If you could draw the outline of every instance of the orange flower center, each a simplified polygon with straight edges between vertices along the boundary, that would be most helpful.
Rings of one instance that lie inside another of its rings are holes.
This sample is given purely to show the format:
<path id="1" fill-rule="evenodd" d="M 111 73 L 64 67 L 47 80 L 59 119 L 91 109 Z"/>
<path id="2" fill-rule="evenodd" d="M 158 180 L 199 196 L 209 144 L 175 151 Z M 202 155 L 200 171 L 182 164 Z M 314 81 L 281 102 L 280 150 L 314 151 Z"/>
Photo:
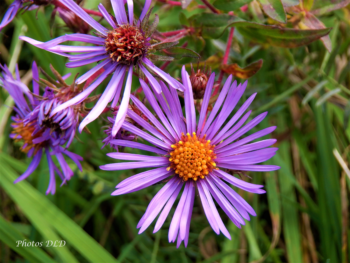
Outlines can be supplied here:
<path id="1" fill-rule="evenodd" d="M 203 179 L 216 167 L 216 163 L 212 160 L 216 159 L 216 156 L 213 150 L 214 146 L 210 144 L 210 140 L 205 140 L 205 134 L 203 138 L 198 138 L 194 132 L 192 136 L 188 133 L 186 136 L 182 133 L 182 140 L 170 146 L 175 150 L 170 152 L 170 160 L 171 164 L 168 170 L 173 169 L 177 175 L 185 181 L 189 179 L 196 181 L 200 178 Z"/>
<path id="2" fill-rule="evenodd" d="M 105 42 L 105 49 L 109 55 L 112 60 L 123 64 L 130 65 L 135 65 L 141 57 L 145 54 L 146 50 L 146 40 L 143 34 L 137 27 L 130 25 L 122 25 L 112 31 L 108 32 Z"/>
<path id="3" fill-rule="evenodd" d="M 33 137 L 33 133 L 35 129 L 35 125 L 32 125 L 32 123 L 29 123 L 29 124 L 25 126 L 22 120 L 19 122 L 15 123 L 15 125 L 13 129 L 12 134 L 16 134 L 15 135 L 13 139 L 17 142 L 21 141 L 22 143 L 23 141 L 23 145 L 20 150 L 26 153 L 30 150 L 30 149 L 35 148 L 35 153 L 40 149 L 45 146 L 46 142 L 45 141 L 41 143 L 37 144 L 33 144 L 33 140 L 41 136 L 42 132 L 41 131 L 37 132 Z"/>

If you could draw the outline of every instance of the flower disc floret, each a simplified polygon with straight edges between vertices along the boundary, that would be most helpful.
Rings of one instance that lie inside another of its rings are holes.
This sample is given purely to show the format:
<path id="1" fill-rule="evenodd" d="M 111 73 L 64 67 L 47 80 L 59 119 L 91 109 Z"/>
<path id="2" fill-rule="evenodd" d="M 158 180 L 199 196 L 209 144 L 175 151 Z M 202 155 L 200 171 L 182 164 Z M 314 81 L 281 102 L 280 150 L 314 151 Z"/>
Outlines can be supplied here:
<path id="1" fill-rule="evenodd" d="M 118 62 L 127 65 L 136 65 L 139 59 L 143 57 L 146 52 L 146 39 L 145 37 L 138 27 L 131 25 L 125 24 L 127 25 L 122 25 L 109 32 L 108 33 L 106 38 L 105 43 L 106 50 L 110 57 L 114 62 Z"/>
<path id="2" fill-rule="evenodd" d="M 214 152 L 214 146 L 210 144 L 210 140 L 206 140 L 204 134 L 203 138 L 198 138 L 194 131 L 192 137 L 188 132 L 185 137 L 183 133 L 181 140 L 175 144 L 171 145 L 174 150 L 170 152 L 170 160 L 171 164 L 170 168 L 173 169 L 176 174 L 185 181 L 191 179 L 195 181 L 199 179 L 203 179 L 216 167 L 216 163 L 212 160 L 216 159 L 216 156 Z"/>
<path id="3" fill-rule="evenodd" d="M 44 141 L 39 143 L 35 143 L 32 141 L 42 136 L 42 132 L 41 131 L 34 133 L 36 128 L 33 122 L 26 125 L 25 125 L 23 120 L 17 117 L 14 119 L 15 123 L 12 124 L 13 130 L 11 133 L 11 137 L 17 142 L 23 142 L 23 144 L 21 148 L 20 148 L 22 152 L 27 153 L 32 149 L 34 149 L 34 153 L 36 153 L 43 148 L 47 146 L 47 141 Z"/>

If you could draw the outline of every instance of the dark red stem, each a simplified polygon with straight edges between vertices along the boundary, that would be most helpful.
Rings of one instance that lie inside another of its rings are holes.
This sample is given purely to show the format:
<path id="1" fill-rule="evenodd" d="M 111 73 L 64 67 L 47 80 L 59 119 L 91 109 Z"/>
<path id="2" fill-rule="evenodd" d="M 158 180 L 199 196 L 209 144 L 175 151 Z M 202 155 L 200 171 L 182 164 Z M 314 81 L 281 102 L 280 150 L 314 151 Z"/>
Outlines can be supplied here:
<path id="1" fill-rule="evenodd" d="M 206 0 L 201 0 L 206 7 L 208 8 L 214 13 L 218 14 L 219 12 L 217 9 Z"/>
<path id="2" fill-rule="evenodd" d="M 224 65 L 228 63 L 228 60 L 231 47 L 234 34 L 234 29 L 233 26 L 230 30 L 229 35 L 227 42 L 225 53 L 223 58 L 222 65 Z M 216 86 L 214 91 L 212 95 L 213 96 L 215 96 L 219 90 L 222 80 L 224 76 L 224 72 L 225 71 L 221 70 L 219 76 L 217 83 L 216 81 L 217 86 Z"/>
<path id="3" fill-rule="evenodd" d="M 101 17 L 103 17 L 103 16 L 100 12 L 96 11 L 83 8 L 84 11 L 89 14 Z"/>
<path id="4" fill-rule="evenodd" d="M 181 29 L 179 30 L 171 31 L 162 33 L 163 36 L 166 37 L 173 36 L 183 32 L 185 32 L 189 29 Z"/>

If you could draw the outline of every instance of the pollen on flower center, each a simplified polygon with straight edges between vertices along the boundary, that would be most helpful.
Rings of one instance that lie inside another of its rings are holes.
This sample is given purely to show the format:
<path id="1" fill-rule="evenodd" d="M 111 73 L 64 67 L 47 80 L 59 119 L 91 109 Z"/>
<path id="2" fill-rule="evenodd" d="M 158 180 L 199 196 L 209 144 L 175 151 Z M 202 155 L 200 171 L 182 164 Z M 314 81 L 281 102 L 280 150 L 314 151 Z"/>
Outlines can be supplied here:
<path id="1" fill-rule="evenodd" d="M 171 162 L 169 169 L 173 169 L 177 175 L 185 181 L 189 179 L 196 181 L 200 178 L 203 179 L 216 167 L 216 163 L 212 160 L 216 159 L 216 156 L 214 152 L 214 146 L 210 144 L 210 140 L 205 140 L 205 134 L 203 138 L 198 138 L 194 132 L 192 136 L 188 133 L 186 136 L 182 133 L 182 140 L 170 146 L 175 150 L 170 152 L 170 157 L 169 161 Z"/>
<path id="2" fill-rule="evenodd" d="M 138 61 L 146 52 L 147 47 L 146 43 L 146 39 L 142 32 L 137 27 L 130 25 L 122 25 L 112 31 L 108 32 L 105 42 L 105 49 L 113 61 L 128 65 L 135 65 Z"/>
<path id="3" fill-rule="evenodd" d="M 34 144 L 33 141 L 34 140 L 42 135 L 42 132 L 40 131 L 33 134 L 35 130 L 35 125 L 32 124 L 34 123 L 28 123 L 26 126 L 23 121 L 17 118 L 15 120 L 16 122 L 12 124 L 13 129 L 11 138 L 12 137 L 15 141 L 21 141 L 24 143 L 20 150 L 26 153 L 33 148 L 35 148 L 35 153 L 40 149 L 45 146 L 45 145 L 48 142 L 44 141 L 40 143 Z"/>

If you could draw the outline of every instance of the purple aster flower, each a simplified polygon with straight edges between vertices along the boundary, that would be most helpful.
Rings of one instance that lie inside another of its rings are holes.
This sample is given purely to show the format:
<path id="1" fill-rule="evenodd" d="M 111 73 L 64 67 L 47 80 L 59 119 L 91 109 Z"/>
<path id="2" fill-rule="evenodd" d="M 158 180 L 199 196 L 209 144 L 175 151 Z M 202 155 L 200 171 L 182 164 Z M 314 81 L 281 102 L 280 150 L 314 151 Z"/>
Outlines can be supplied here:
<path id="1" fill-rule="evenodd" d="M 18 67 L 16 70 L 16 78 L 14 78 L 6 66 L 0 66 L 3 72 L 0 76 L 0 83 L 9 93 L 14 100 L 16 105 L 14 109 L 17 114 L 13 119 L 12 126 L 13 130 L 10 136 L 13 140 L 23 142 L 21 150 L 33 159 L 27 170 L 15 182 L 19 182 L 27 178 L 38 166 L 44 152 L 46 155 L 49 167 L 50 181 L 46 194 L 50 193 L 54 195 L 56 187 L 55 173 L 59 175 L 64 183 L 70 179 L 74 174 L 63 156 L 65 156 L 71 159 L 82 170 L 80 163 L 82 157 L 67 150 L 73 139 L 79 122 L 78 118 L 79 109 L 70 107 L 60 111 L 55 114 L 51 114 L 52 109 L 62 104 L 65 97 L 69 96 L 70 87 L 61 88 L 59 91 L 52 90 L 56 87 L 46 87 L 43 96 L 39 96 L 39 77 L 37 67 L 35 62 L 33 62 L 33 92 L 31 93 L 28 87 L 20 81 Z M 55 155 L 60 166 L 61 170 L 54 164 L 52 156 Z"/>
<path id="2" fill-rule="evenodd" d="M 245 220 L 250 220 L 249 215 L 256 215 L 252 207 L 227 184 L 229 184 L 246 191 L 258 194 L 266 193 L 262 185 L 252 184 L 236 178 L 232 174 L 244 171 L 272 171 L 280 168 L 274 165 L 258 165 L 275 155 L 277 148 L 267 148 L 275 143 L 276 139 L 269 139 L 251 142 L 274 131 L 276 127 L 270 127 L 253 133 L 245 137 L 241 137 L 251 130 L 263 120 L 267 112 L 261 114 L 247 122 L 252 111 L 246 111 L 257 94 L 252 95 L 234 112 L 235 107 L 245 91 L 247 83 L 237 85 L 236 81 L 232 82 L 232 75 L 228 78 L 211 112 L 207 118 L 207 110 L 214 82 L 215 74 L 211 74 L 207 84 L 198 121 L 194 103 L 192 87 L 189 76 L 183 67 L 182 72 L 182 78 L 185 89 L 185 119 L 183 115 L 178 95 L 174 89 L 169 90 L 165 84 L 160 82 L 164 96 L 157 94 L 153 95 L 150 89 L 144 81 L 141 82 L 146 98 L 159 118 L 159 121 L 136 97 L 131 96 L 132 100 L 142 112 L 150 120 L 151 124 L 145 121 L 132 111 L 128 110 L 127 114 L 134 122 L 143 127 L 146 132 L 126 121 L 122 124 L 122 128 L 133 133 L 153 146 L 122 140 L 114 140 L 116 145 L 144 150 L 160 156 L 155 156 L 116 152 L 107 154 L 110 158 L 131 161 L 102 165 L 101 170 L 122 170 L 138 168 L 156 168 L 132 176 L 119 183 L 112 195 L 119 195 L 137 191 L 167 179 L 167 182 L 151 201 L 145 213 L 137 225 L 141 233 L 146 230 L 159 214 L 155 227 L 154 232 L 160 229 L 174 204 L 182 188 L 182 194 L 170 224 L 169 235 L 169 242 L 174 242 L 177 238 L 177 248 L 183 240 L 186 247 L 188 243 L 189 230 L 196 187 L 199 194 L 204 211 L 211 226 L 218 235 L 221 231 L 228 239 L 230 235 L 221 218 L 214 202 L 214 199 L 235 225 L 239 227 L 245 224 Z"/>
<path id="3" fill-rule="evenodd" d="M 56 54 L 68 57 L 70 61 L 66 67 L 78 67 L 100 61 L 100 63 L 77 79 L 77 85 L 85 81 L 100 69 L 104 68 L 104 72 L 86 89 L 74 98 L 54 109 L 53 113 L 80 102 L 87 98 L 92 91 L 109 75 L 113 75 L 102 95 L 94 107 L 81 123 L 79 127 L 80 133 L 84 127 L 98 117 L 112 100 L 116 103 L 119 99 L 124 80 L 124 76 L 127 75 L 123 98 L 120 105 L 112 130 L 112 136 L 116 135 L 124 120 L 128 107 L 130 97 L 133 71 L 135 66 L 147 77 L 152 86 L 157 93 L 161 93 L 161 87 L 149 70 L 156 74 L 166 81 L 173 88 L 183 90 L 183 86 L 179 82 L 157 67 L 148 59 L 153 57 L 151 52 L 173 46 L 177 43 L 159 43 L 152 39 L 152 35 L 156 28 L 158 20 L 157 15 L 154 23 L 149 24 L 149 13 L 147 14 L 152 0 L 146 0 L 144 8 L 137 22 L 134 18 L 132 0 L 127 0 L 128 10 L 128 18 L 125 9 L 123 0 L 111 0 L 111 4 L 115 14 L 115 18 L 109 14 L 102 4 L 98 6 L 101 13 L 112 29 L 107 29 L 89 16 L 81 7 L 71 0 L 61 0 L 60 2 L 84 21 L 97 31 L 95 36 L 84 34 L 73 34 L 62 36 L 44 43 L 25 37 L 20 38 L 38 47 Z M 93 44 L 93 46 L 76 46 L 58 45 L 67 41 L 78 41 L 86 43 Z M 81 53 L 72 56 L 68 53 Z"/>
<path id="4" fill-rule="evenodd" d="M 39 5 L 47 5 L 49 1 L 47 0 L 15 0 L 9 7 L 4 16 L 0 24 L 0 31 L 12 21 L 15 17 L 17 13 L 20 8 L 24 8 L 24 10 L 32 10 L 38 8 Z"/>

